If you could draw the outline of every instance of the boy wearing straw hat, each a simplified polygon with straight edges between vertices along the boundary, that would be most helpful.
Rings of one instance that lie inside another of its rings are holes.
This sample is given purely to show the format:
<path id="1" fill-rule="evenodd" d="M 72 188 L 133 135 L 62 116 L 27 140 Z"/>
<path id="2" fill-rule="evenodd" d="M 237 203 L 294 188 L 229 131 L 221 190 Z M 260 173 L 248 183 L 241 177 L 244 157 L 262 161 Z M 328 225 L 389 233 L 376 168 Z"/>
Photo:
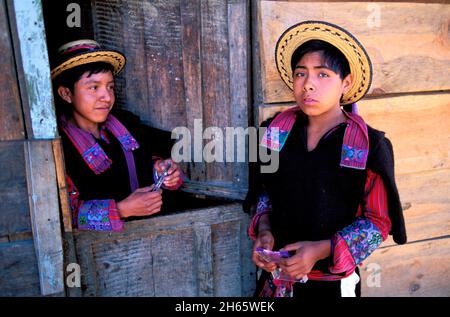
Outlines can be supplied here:
<path id="1" fill-rule="evenodd" d="M 256 289 L 257 296 L 331 297 L 360 296 L 360 281 L 357 266 L 364 260 L 391 234 L 397 244 L 406 243 L 406 234 L 402 210 L 394 177 L 394 166 L 392 145 L 382 132 L 369 127 L 356 112 L 356 102 L 365 95 L 371 85 L 372 71 L 370 59 L 362 45 L 347 31 L 338 26 L 323 21 L 305 21 L 291 27 L 282 34 L 277 43 L 275 53 L 277 67 L 281 77 L 294 94 L 297 105 L 277 115 L 262 125 L 268 126 L 260 145 L 272 151 L 279 151 L 279 169 L 274 173 L 257 175 L 255 187 L 249 197 L 258 197 L 256 214 L 249 229 L 249 234 L 255 240 L 252 261 L 263 270 Z M 283 252 L 271 258 L 266 255 L 274 250 Z"/>
<path id="2" fill-rule="evenodd" d="M 123 229 L 124 219 L 131 216 L 147 216 L 159 212 L 162 204 L 162 191 L 152 184 L 163 174 L 167 175 L 161 186 L 172 191 L 182 185 L 182 175 L 178 166 L 171 159 L 163 160 L 153 156 L 161 139 L 155 140 L 155 131 L 141 124 L 138 118 L 130 113 L 122 111 L 110 114 L 115 102 L 114 85 L 114 77 L 125 67 L 125 57 L 120 52 L 102 49 L 97 42 L 90 40 L 80 40 L 66 44 L 60 48 L 56 62 L 51 72 L 55 94 L 60 133 L 63 145 L 70 203 L 75 227 L 82 230 L 119 231 Z M 170 149 L 164 153 L 170 153 Z"/>

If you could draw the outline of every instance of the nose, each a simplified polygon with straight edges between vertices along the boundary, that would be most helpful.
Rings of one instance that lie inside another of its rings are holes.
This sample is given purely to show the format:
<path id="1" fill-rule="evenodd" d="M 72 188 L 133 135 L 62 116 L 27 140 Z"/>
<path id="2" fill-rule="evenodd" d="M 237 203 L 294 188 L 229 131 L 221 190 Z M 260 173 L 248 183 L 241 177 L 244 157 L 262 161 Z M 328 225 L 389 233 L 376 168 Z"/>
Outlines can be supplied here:
<path id="1" fill-rule="evenodd" d="M 107 88 L 103 88 L 100 93 L 101 93 L 100 98 L 100 100 L 107 102 L 109 102 L 114 98 L 113 91 L 111 91 Z"/>
<path id="2" fill-rule="evenodd" d="M 313 91 L 315 90 L 315 86 L 310 76 L 306 76 L 304 83 L 303 89 L 305 92 L 308 91 Z"/>

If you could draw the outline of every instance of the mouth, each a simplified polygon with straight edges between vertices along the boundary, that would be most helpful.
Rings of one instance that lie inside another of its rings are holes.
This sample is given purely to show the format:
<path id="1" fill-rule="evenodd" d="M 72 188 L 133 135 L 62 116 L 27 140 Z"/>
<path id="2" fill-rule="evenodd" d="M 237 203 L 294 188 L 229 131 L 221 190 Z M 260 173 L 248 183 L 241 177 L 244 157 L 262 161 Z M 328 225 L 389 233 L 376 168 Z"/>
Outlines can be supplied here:
<path id="1" fill-rule="evenodd" d="M 95 108 L 95 110 L 102 111 L 110 111 L 111 109 L 111 107 L 97 107 L 99 108 Z"/>
<path id="2" fill-rule="evenodd" d="M 303 101 L 303 103 L 307 105 L 316 103 L 318 102 L 317 100 L 310 97 L 304 97 L 302 101 Z"/>

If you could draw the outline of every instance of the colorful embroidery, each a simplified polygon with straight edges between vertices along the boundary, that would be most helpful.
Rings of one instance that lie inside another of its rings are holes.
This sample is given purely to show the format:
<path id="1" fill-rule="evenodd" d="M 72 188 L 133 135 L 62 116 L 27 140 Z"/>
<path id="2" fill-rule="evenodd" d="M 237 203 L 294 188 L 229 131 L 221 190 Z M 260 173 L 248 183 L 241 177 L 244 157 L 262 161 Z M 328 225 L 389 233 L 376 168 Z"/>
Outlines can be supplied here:
<path id="1" fill-rule="evenodd" d="M 262 213 L 262 212 L 266 213 L 271 211 L 272 209 L 272 205 L 268 195 L 267 194 L 263 194 L 259 196 L 256 211 L 258 213 Z"/>
<path id="2" fill-rule="evenodd" d="M 350 146 L 343 144 L 342 149 L 341 161 L 352 161 L 360 163 L 365 162 L 368 154 L 368 151 L 364 149 L 359 149 L 355 147 Z"/>
<path id="3" fill-rule="evenodd" d="M 81 230 L 112 231 L 118 231 L 122 230 L 123 226 L 123 222 L 118 215 L 115 206 L 114 200 L 89 200 L 91 201 L 86 201 L 81 204 L 78 209 L 78 228 Z"/>
<path id="4" fill-rule="evenodd" d="M 252 240 L 256 240 L 258 232 L 259 222 L 260 218 L 265 214 L 268 214 L 272 209 L 272 205 L 270 201 L 269 196 L 266 194 L 262 194 L 258 197 L 258 201 L 256 209 L 256 214 L 254 215 L 250 224 L 247 232 L 249 236 Z"/>
<path id="5" fill-rule="evenodd" d="M 271 127 L 267 128 L 264 134 L 263 138 L 261 142 L 261 146 L 263 146 L 272 150 L 277 151 L 281 151 L 281 150 L 284 145 L 286 141 L 290 131 L 282 130 L 277 127 L 269 128 Z"/>
<path id="6" fill-rule="evenodd" d="M 338 233 L 346 242 L 350 252 L 357 266 L 360 263 L 370 255 L 382 242 L 382 236 L 380 232 L 376 226 L 370 221 L 362 217 L 358 217 L 352 224 L 348 226 Z"/>
<path id="7" fill-rule="evenodd" d="M 92 147 L 88 148 L 85 152 L 82 153 L 83 158 L 88 165 L 89 165 L 90 169 L 94 171 L 98 171 L 102 172 L 109 168 L 109 167 L 112 162 L 106 155 L 102 148 L 100 147 L 98 143 L 95 143 Z"/>

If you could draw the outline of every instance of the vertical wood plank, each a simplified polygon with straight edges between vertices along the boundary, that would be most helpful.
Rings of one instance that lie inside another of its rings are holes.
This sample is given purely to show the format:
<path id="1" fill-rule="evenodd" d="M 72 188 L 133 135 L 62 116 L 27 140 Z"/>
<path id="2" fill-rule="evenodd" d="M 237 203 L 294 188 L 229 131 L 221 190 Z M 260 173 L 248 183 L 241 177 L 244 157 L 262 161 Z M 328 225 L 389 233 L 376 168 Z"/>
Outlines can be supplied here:
<path id="1" fill-rule="evenodd" d="M 31 141 L 26 143 L 27 179 L 30 205 L 31 219 L 36 255 L 38 261 L 40 285 L 42 295 L 48 295 L 58 293 L 64 291 L 63 270 L 63 255 L 62 242 L 59 213 L 58 196 L 55 171 L 55 163 L 53 158 L 52 143 L 49 141 Z"/>
<path id="2" fill-rule="evenodd" d="M 40 0 L 12 0 L 14 7 L 14 15 L 20 50 L 20 59 L 24 76 L 24 81 L 21 85 L 22 100 L 26 99 L 25 105 L 30 109 L 23 109 L 30 112 L 31 127 L 27 127 L 28 138 L 43 139 L 51 139 L 57 136 L 56 120 L 54 108 L 49 62 L 45 34 L 42 10 L 42 5 Z"/>
<path id="3" fill-rule="evenodd" d="M 196 267 L 197 271 L 198 289 L 198 296 L 214 296 L 214 286 L 213 282 L 214 278 L 213 270 L 212 257 L 211 232 L 211 225 L 204 223 L 198 222 L 194 223 L 195 241 L 195 251 L 197 259 Z"/>
<path id="4" fill-rule="evenodd" d="M 66 182 L 66 176 L 64 166 L 64 159 L 61 139 L 55 139 L 52 143 L 53 154 L 54 158 L 56 171 L 56 175 L 58 186 L 59 199 L 62 213 L 62 218 L 65 232 L 72 232 L 72 219 L 71 212 L 69 204 L 68 190 Z"/>
<path id="5" fill-rule="evenodd" d="M 0 140 L 13 140 L 24 139 L 25 135 L 23 121 L 18 83 L 17 75 L 15 70 L 16 66 L 14 56 L 13 46 L 11 40 L 10 28 L 8 23 L 7 10 L 4 0 L 0 0 L 0 5 L 0 90 Z"/>
<path id="6" fill-rule="evenodd" d="M 229 57 L 228 34 L 228 7 L 226 1 L 212 0 L 201 2 L 202 28 L 201 27 L 202 35 L 201 45 L 202 53 L 202 78 L 211 78 L 203 81 L 203 123 L 205 127 L 216 127 L 221 128 L 230 126 L 230 78 Z M 226 181 L 231 179 L 231 171 L 228 171 L 224 163 L 213 162 L 206 165 L 206 178 L 217 181 Z M 212 140 L 205 140 L 206 144 Z M 223 157 L 225 157 L 225 151 L 223 151 Z M 223 143 L 223 140 L 216 140 Z"/>
<path id="7" fill-rule="evenodd" d="M 194 0 L 192 1 L 180 1 L 182 32 L 183 63 L 185 98 L 186 121 L 187 127 L 191 133 L 191 137 L 194 138 L 194 124 L 195 120 L 203 120 L 202 87 L 201 47 L 201 29 L 200 0 Z M 192 162 L 188 165 L 190 180 L 195 181 L 206 181 L 205 163 L 196 161 L 194 145 L 203 150 L 203 140 L 200 134 L 200 138 L 196 141 L 200 144 L 196 145 L 193 141 L 191 154 Z"/>
<path id="8" fill-rule="evenodd" d="M 228 4 L 228 25 L 229 47 L 230 75 L 230 94 L 231 110 L 230 114 L 231 118 L 231 126 L 246 128 L 249 124 L 249 80 L 250 76 L 249 59 L 249 29 L 250 25 L 245 21 L 249 21 L 248 6 L 247 0 L 239 0 Z M 248 157 L 248 147 L 245 143 L 241 143 L 237 137 L 234 143 L 234 149 L 224 149 L 228 151 L 234 150 L 234 161 L 230 163 L 226 163 L 226 168 L 232 171 L 232 179 L 233 185 L 245 189 L 248 185 L 248 163 L 237 161 L 239 152 L 244 150 L 246 161 Z"/>
<path id="9" fill-rule="evenodd" d="M 0 237 L 12 235 L 16 233 L 20 233 L 31 232 L 30 218 L 28 196 L 26 181 L 24 143 L 21 141 L 13 142 L 0 142 Z"/>

